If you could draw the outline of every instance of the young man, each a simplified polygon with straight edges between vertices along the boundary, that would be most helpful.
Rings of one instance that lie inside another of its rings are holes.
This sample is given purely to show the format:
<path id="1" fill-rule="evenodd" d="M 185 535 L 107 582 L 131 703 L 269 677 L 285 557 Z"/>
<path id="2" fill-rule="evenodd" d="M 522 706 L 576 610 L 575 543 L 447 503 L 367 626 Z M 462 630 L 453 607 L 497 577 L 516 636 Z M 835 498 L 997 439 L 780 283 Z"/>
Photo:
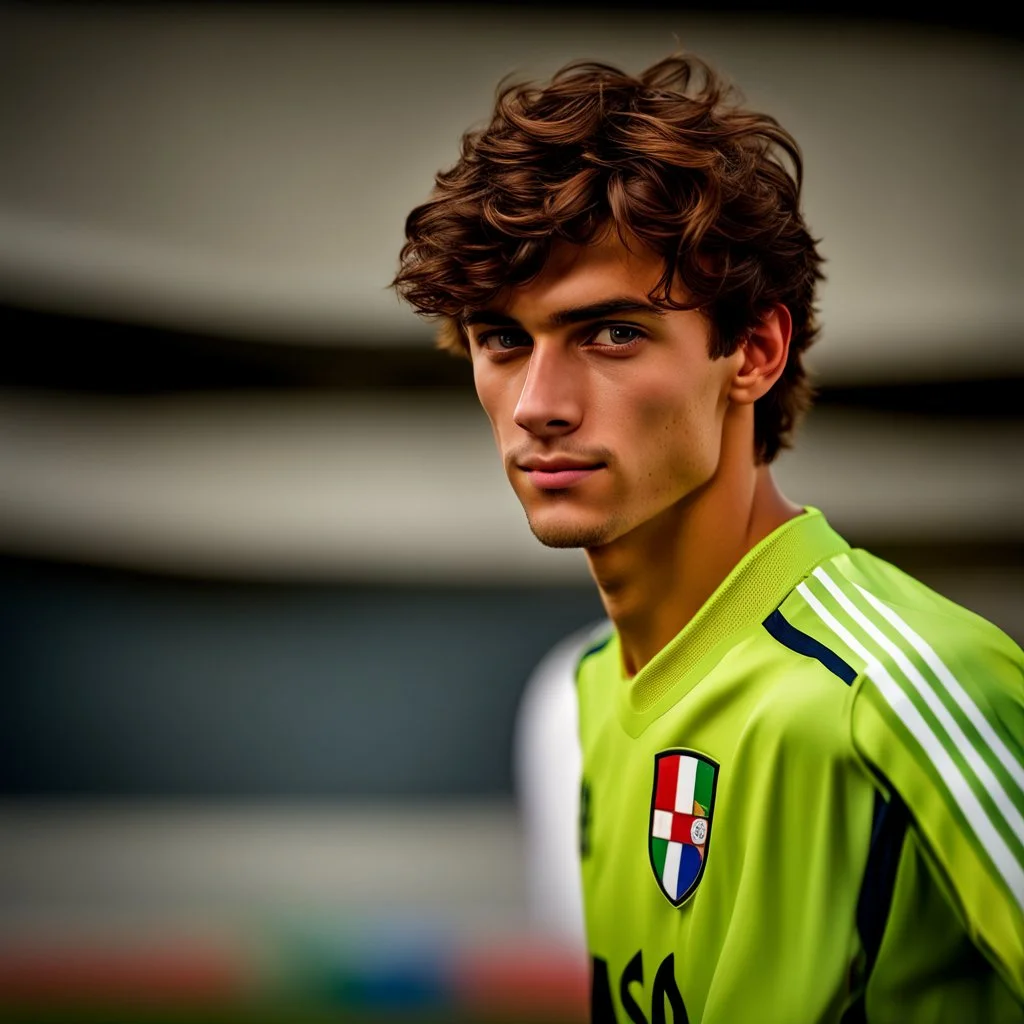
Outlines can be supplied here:
<path id="1" fill-rule="evenodd" d="M 593 1020 L 604 1022 L 1004 1021 L 1024 1019 L 1024 721 L 1021 650 L 996 628 L 840 538 L 818 511 L 793 504 L 775 487 L 770 466 L 809 401 L 802 356 L 817 334 L 813 302 L 822 262 L 800 212 L 801 159 L 797 144 L 772 118 L 742 108 L 709 67 L 694 58 L 672 57 L 634 77 L 600 63 L 571 64 L 544 86 L 512 86 L 500 92 L 490 125 L 465 136 L 458 164 L 438 176 L 433 196 L 410 214 L 396 287 L 421 313 L 440 318 L 442 346 L 471 356 L 476 386 L 511 482 L 536 536 L 550 547 L 583 546 L 613 628 L 585 651 L 576 670 L 583 762 L 581 855 L 588 942 L 593 960 Z"/>

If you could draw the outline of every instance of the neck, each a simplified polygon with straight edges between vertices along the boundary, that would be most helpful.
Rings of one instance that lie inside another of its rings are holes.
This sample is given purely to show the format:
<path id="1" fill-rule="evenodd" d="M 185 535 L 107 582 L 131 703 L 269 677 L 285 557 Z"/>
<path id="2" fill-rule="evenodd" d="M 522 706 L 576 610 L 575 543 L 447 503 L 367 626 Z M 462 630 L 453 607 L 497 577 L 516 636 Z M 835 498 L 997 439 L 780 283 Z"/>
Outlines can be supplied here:
<path id="1" fill-rule="evenodd" d="M 610 544 L 587 550 L 588 561 L 606 610 L 619 635 L 625 672 L 631 676 L 649 662 L 693 617 L 738 562 L 764 537 L 802 511 L 780 493 L 767 466 L 756 466 L 752 456 L 753 418 L 750 406 L 726 416 L 721 457 L 716 472 L 706 484 L 669 509 Z"/>

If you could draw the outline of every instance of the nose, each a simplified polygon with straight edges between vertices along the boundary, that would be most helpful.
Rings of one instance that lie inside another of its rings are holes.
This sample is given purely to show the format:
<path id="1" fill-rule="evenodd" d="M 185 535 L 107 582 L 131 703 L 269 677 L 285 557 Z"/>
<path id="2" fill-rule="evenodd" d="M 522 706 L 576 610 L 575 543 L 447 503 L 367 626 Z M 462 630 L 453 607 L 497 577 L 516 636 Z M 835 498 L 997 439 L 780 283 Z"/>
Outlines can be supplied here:
<path id="1" fill-rule="evenodd" d="M 535 344 L 531 353 L 525 381 L 514 413 L 514 421 L 520 427 L 538 437 L 553 437 L 571 433 L 579 427 L 582 417 L 581 383 L 569 362 L 567 355 L 553 348 L 546 349 Z"/>

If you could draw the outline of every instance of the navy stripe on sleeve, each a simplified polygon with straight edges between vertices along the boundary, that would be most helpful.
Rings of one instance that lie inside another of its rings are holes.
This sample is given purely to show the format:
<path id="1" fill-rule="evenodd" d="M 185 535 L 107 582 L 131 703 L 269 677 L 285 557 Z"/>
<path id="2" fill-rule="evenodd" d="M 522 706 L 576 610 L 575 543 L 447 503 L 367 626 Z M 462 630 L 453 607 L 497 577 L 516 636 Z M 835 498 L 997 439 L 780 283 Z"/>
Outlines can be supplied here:
<path id="1" fill-rule="evenodd" d="M 895 885 L 897 869 L 909 820 L 908 809 L 895 790 L 888 801 L 876 790 L 872 832 L 868 860 L 858 901 L 856 917 L 857 926 L 867 957 L 867 970 L 869 974 L 877 957 L 888 918 Z"/>
<path id="2" fill-rule="evenodd" d="M 843 1015 L 842 1024 L 863 1024 L 866 1020 L 866 989 L 880 949 L 888 921 L 895 888 L 898 867 L 910 818 L 908 808 L 894 789 L 888 801 L 876 790 L 871 837 L 868 857 L 856 908 L 856 925 L 865 954 L 862 988 L 857 999 Z"/>
<path id="3" fill-rule="evenodd" d="M 777 608 L 763 622 L 764 627 L 781 644 L 799 654 L 816 659 L 830 671 L 841 679 L 849 686 L 857 676 L 857 672 L 837 654 L 814 638 L 793 626 Z"/>

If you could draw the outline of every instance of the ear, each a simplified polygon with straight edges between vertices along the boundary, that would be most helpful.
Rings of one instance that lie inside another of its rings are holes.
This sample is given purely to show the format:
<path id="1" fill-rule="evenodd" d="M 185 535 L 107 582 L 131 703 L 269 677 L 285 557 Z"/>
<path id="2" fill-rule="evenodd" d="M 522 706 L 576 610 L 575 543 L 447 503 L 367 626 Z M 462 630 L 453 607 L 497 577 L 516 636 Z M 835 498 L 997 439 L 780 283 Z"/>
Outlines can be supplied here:
<path id="1" fill-rule="evenodd" d="M 742 355 L 742 363 L 733 380 L 729 398 L 740 404 L 751 404 L 768 392 L 784 371 L 787 361 L 792 330 L 792 318 L 786 306 L 779 304 L 773 306 L 749 332 L 737 349 Z"/>

